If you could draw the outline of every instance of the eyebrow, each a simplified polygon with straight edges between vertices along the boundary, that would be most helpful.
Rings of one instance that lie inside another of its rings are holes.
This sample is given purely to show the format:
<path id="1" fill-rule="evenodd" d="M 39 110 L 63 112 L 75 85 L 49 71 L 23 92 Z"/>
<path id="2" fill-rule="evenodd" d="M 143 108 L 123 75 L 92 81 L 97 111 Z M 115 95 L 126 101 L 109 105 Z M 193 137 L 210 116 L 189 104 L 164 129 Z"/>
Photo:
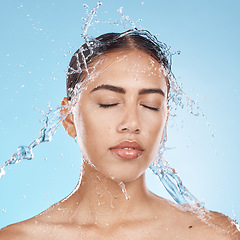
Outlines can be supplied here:
<path id="1" fill-rule="evenodd" d="M 150 88 L 148 89 L 142 89 L 139 91 L 139 95 L 141 95 L 153 93 L 158 93 L 161 94 L 164 98 L 165 96 L 165 94 L 161 89 L 157 88 L 152 88 L 154 89 Z"/>
<path id="2" fill-rule="evenodd" d="M 108 90 L 118 93 L 125 94 L 126 92 L 124 88 L 111 85 L 105 84 L 98 86 L 94 88 L 91 92 L 91 93 L 96 91 L 104 89 L 104 90 Z M 139 95 L 143 95 L 147 94 L 156 93 L 160 94 L 165 97 L 165 94 L 161 89 L 157 88 L 144 88 L 139 91 Z"/>
<path id="3" fill-rule="evenodd" d="M 123 88 L 114 86 L 112 85 L 108 85 L 105 84 L 98 86 L 94 88 L 91 92 L 91 93 L 96 91 L 99 90 L 103 89 L 113 91 L 113 92 L 125 94 L 126 92 Z"/>

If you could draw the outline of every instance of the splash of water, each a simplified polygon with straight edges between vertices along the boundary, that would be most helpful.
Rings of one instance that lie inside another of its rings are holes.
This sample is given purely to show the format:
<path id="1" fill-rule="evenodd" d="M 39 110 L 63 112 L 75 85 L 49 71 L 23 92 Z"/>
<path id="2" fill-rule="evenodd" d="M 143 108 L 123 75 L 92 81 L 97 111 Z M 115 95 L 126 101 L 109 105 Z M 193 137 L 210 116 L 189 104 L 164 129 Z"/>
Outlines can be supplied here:
<path id="1" fill-rule="evenodd" d="M 33 152 L 33 148 L 42 143 L 45 142 L 51 141 L 54 134 L 56 133 L 57 129 L 66 116 L 71 113 L 73 107 L 77 103 L 82 90 L 86 87 L 86 80 L 85 82 L 76 84 L 75 88 L 71 90 L 71 100 L 68 106 L 64 106 L 69 108 L 69 111 L 63 114 L 63 107 L 57 107 L 55 110 L 51 109 L 45 114 L 44 125 L 40 132 L 40 137 L 27 146 L 19 146 L 16 153 L 14 153 L 8 161 L 7 160 L 0 169 L 0 179 L 5 173 L 4 168 L 11 164 L 15 164 L 24 159 L 30 160 L 34 157 Z M 170 90 L 168 102 L 171 110 L 176 109 L 178 105 L 183 108 L 185 105 L 189 107 L 192 114 L 199 115 L 199 106 L 185 94 L 177 82 L 171 70 L 172 62 L 172 56 L 179 52 L 172 53 L 167 45 L 161 42 L 146 30 L 138 30 L 133 22 L 130 18 L 123 15 L 122 8 L 118 10 L 122 17 L 119 24 L 126 27 L 126 21 L 129 22 L 133 29 L 126 32 L 119 36 L 120 38 L 124 35 L 138 34 L 146 38 L 159 46 L 162 52 L 168 60 L 168 73 L 170 85 Z M 165 139 L 162 146 L 161 146 L 157 157 L 153 164 L 150 167 L 153 173 L 157 175 L 162 183 L 169 193 L 177 203 L 184 204 L 188 203 L 203 206 L 186 188 L 177 174 L 162 157 L 162 155 L 165 149 Z M 84 6 L 86 9 L 86 17 L 83 18 L 84 24 L 82 28 L 83 32 L 82 36 L 88 47 L 90 54 L 93 54 L 93 49 L 98 43 L 95 38 L 94 38 L 88 34 L 88 28 L 91 26 L 93 19 L 102 3 L 98 2 L 97 6 L 90 11 L 86 3 Z M 73 69 L 69 74 L 81 73 L 82 71 L 80 62 L 79 61 L 77 70 Z M 119 184 L 126 198 L 129 199 L 124 183 L 119 183 Z M 82 53 L 86 71 L 89 76 L 89 73 L 87 65 L 87 60 Z M 80 53 L 86 50 L 80 48 Z M 78 53 L 74 56 L 78 57 Z"/>
<path id="2" fill-rule="evenodd" d="M 130 197 L 127 192 L 125 185 L 123 182 L 120 182 L 119 185 L 127 201 L 128 200 L 130 199 Z"/>
<path id="3" fill-rule="evenodd" d="M 149 167 L 153 173 L 157 176 L 162 183 L 163 185 L 170 195 L 177 203 L 182 204 L 193 204 L 197 207 L 204 207 L 204 202 L 200 202 L 197 198 L 193 196 L 183 184 L 182 181 L 175 170 L 175 169 L 171 168 L 168 163 L 164 160 L 162 156 L 157 161 L 150 165 L 150 167 Z"/>
<path id="4" fill-rule="evenodd" d="M 16 164 L 20 162 L 20 161 L 24 159 L 28 160 L 32 160 L 34 156 L 32 150 L 33 152 L 33 147 L 34 148 L 41 143 L 51 141 L 53 136 L 56 132 L 58 127 L 62 121 L 66 116 L 61 115 L 60 113 L 61 107 L 57 107 L 56 109 L 49 109 L 48 113 L 44 114 L 45 118 L 42 122 L 44 123 L 44 127 L 40 130 L 40 137 L 36 139 L 30 144 L 28 146 L 24 146 L 22 145 L 17 148 L 17 152 L 13 154 L 12 155 L 10 159 L 6 161 L 2 167 L 0 169 L 0 179 L 5 173 L 5 172 L 4 168 L 10 165 L 11 164 Z"/>

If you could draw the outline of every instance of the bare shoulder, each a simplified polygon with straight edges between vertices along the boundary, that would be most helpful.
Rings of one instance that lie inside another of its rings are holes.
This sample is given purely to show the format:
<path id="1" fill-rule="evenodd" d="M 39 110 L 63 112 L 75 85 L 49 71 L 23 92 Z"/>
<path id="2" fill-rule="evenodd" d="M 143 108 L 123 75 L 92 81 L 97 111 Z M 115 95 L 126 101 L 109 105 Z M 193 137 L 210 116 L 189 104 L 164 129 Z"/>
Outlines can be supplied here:
<path id="1" fill-rule="evenodd" d="M 223 214 L 218 212 L 210 211 L 204 208 L 202 208 L 197 211 L 189 212 L 186 214 L 186 211 L 185 213 L 187 217 L 189 222 L 189 224 L 192 223 L 192 225 L 189 225 L 195 234 L 201 238 L 199 239 L 214 240 L 240 240 L 240 232 L 238 224 L 227 216 Z"/>
<path id="2" fill-rule="evenodd" d="M 1 229 L 0 230 L 0 239 L 3 240 L 23 240 L 41 239 L 41 237 L 45 234 L 43 233 L 47 233 L 48 227 L 48 223 L 46 220 L 48 215 L 47 214 L 50 210 L 51 212 L 51 206 L 50 208 L 46 210 L 38 215 L 24 221 L 13 224 L 12 224 Z"/>
<path id="3" fill-rule="evenodd" d="M 229 237 L 226 239 L 235 240 L 240 240 L 240 231 L 239 226 L 236 221 L 233 220 L 227 216 L 221 213 L 212 211 L 208 211 L 206 214 L 206 222 L 208 222 L 209 226 L 209 227 L 213 228 L 218 229 L 223 232 L 223 234 Z"/>
<path id="4" fill-rule="evenodd" d="M 30 225 L 29 224 L 22 222 L 18 223 L 13 224 L 1 229 L 0 232 L 0 239 L 3 240 L 10 240 L 31 239 L 28 236 L 26 229 L 30 227 Z"/>
<path id="5" fill-rule="evenodd" d="M 160 199 L 157 201 L 161 201 L 161 210 L 159 213 L 159 226 L 161 225 L 170 232 L 169 229 L 171 229 L 172 233 L 176 234 L 180 237 L 178 238 L 186 240 L 188 239 L 203 240 L 240 240 L 240 232 L 238 224 L 233 220 L 221 213 L 210 211 L 205 208 L 192 208 L 188 205 L 179 205 L 165 199 Z M 163 222 L 161 216 L 163 216 L 165 226 L 161 223 Z M 155 212 L 158 212 L 156 209 Z"/>
<path id="6" fill-rule="evenodd" d="M 35 240 L 47 238 L 49 234 L 52 227 L 53 226 L 46 221 L 45 222 L 43 217 L 36 216 L 32 218 L 21 222 L 10 225 L 0 230 L 0 239 L 3 240 Z"/>

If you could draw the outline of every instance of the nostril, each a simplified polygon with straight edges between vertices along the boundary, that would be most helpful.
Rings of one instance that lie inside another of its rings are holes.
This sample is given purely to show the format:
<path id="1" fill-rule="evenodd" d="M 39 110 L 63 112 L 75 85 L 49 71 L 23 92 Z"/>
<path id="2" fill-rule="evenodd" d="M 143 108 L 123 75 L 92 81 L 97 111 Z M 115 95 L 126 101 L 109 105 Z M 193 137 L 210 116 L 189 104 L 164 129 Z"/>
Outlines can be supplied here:
<path id="1" fill-rule="evenodd" d="M 141 132 L 140 128 L 128 127 L 123 127 L 123 125 L 120 129 L 121 132 L 129 132 L 140 133 Z"/>
<path id="2" fill-rule="evenodd" d="M 138 127 L 136 130 L 135 128 L 135 133 L 140 133 L 140 129 Z"/>

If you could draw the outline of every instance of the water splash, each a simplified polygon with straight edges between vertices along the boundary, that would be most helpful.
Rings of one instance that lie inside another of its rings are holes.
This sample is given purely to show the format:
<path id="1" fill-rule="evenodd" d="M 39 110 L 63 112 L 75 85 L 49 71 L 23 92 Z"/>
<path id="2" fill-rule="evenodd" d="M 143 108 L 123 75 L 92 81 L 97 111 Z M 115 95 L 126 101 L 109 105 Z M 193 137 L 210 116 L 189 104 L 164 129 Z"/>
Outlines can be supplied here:
<path id="1" fill-rule="evenodd" d="M 81 91 L 86 87 L 87 81 L 83 81 L 85 82 L 76 84 L 75 89 L 70 89 L 71 102 L 65 107 L 70 109 L 63 115 L 63 107 L 58 107 L 55 109 L 50 109 L 45 115 L 44 113 L 45 118 L 43 122 L 44 126 L 40 132 L 40 137 L 27 146 L 19 146 L 16 153 L 14 153 L 8 161 L 7 160 L 0 169 L 0 179 L 5 173 L 4 168 L 12 164 L 19 163 L 22 159 L 31 160 L 34 158 L 33 149 L 34 148 L 41 143 L 51 141 L 53 136 L 56 132 L 58 127 L 66 116 L 71 113 L 72 109 L 78 101 Z M 168 60 L 167 74 L 169 78 L 170 86 L 170 90 L 168 103 L 172 112 L 178 106 L 183 107 L 188 106 L 191 114 L 198 116 L 200 114 L 202 115 L 197 104 L 186 95 L 179 84 L 177 82 L 171 70 L 172 62 L 172 56 L 175 54 L 179 54 L 179 52 L 171 52 L 170 47 L 160 41 L 148 31 L 143 29 L 142 30 L 138 30 L 135 23 L 127 16 L 123 15 L 123 10 L 121 7 L 118 11 L 122 17 L 117 23 L 116 25 L 120 25 L 128 29 L 127 22 L 133 28 L 119 36 L 139 34 L 151 41 L 159 47 Z M 203 203 L 199 202 L 186 188 L 177 174 L 162 157 L 164 150 L 166 150 L 165 143 L 166 138 L 160 148 L 157 158 L 149 168 L 157 175 L 162 183 L 169 193 L 177 203 L 184 204 L 188 203 L 203 206 Z M 98 9 L 103 3 L 98 2 L 97 6 L 90 11 L 88 7 L 85 3 L 86 13 L 86 17 L 83 18 L 84 24 L 82 28 L 83 32 L 82 36 L 88 48 L 90 56 L 93 52 L 93 48 L 98 47 L 99 42 L 95 38 L 88 34 L 88 30 L 92 23 Z M 83 57 L 84 67 L 89 76 L 89 69 L 87 65 L 87 59 L 83 54 L 86 49 L 79 48 L 79 50 Z M 77 69 L 70 69 L 69 74 L 81 73 L 82 71 L 80 62 L 78 62 Z M 126 198 L 129 199 L 124 183 L 122 181 L 119 185 Z M 74 55 L 78 58 L 78 54 Z"/>
<path id="2" fill-rule="evenodd" d="M 83 32 L 83 34 L 81 35 L 84 39 L 86 43 L 89 42 L 89 37 L 91 40 L 92 36 L 88 35 L 88 30 L 92 23 L 93 19 L 96 14 L 98 9 L 102 4 L 101 0 L 100 2 L 99 0 L 96 7 L 94 7 L 89 13 L 89 8 L 87 4 L 83 4 L 83 7 L 87 8 L 86 9 L 86 17 L 83 17 L 82 19 L 84 23 L 82 28 Z"/>
<path id="3" fill-rule="evenodd" d="M 36 139 L 30 144 L 28 146 L 24 146 L 22 145 L 17 148 L 17 152 L 13 154 L 12 155 L 10 159 L 6 161 L 2 167 L 0 169 L 0 179 L 5 173 L 5 172 L 4 168 L 10 165 L 11 164 L 16 164 L 20 162 L 20 161 L 24 159 L 28 160 L 32 160 L 34 156 L 32 150 L 33 152 L 33 147 L 34 148 L 41 143 L 51 141 L 54 134 L 56 133 L 57 129 L 62 121 L 66 116 L 67 115 L 60 114 L 62 107 L 58 107 L 54 110 L 50 108 L 49 110 L 46 114 L 42 112 L 44 114 L 45 118 L 42 122 L 44 123 L 44 127 L 40 130 L 40 137 Z"/>
<path id="4" fill-rule="evenodd" d="M 127 201 L 128 200 L 130 199 L 130 197 L 127 192 L 125 185 L 123 182 L 120 182 L 119 185 Z"/>
<path id="5" fill-rule="evenodd" d="M 197 206 L 198 207 L 204 207 L 204 202 L 200 202 L 197 198 L 193 196 L 183 184 L 180 178 L 176 172 L 175 169 L 171 168 L 167 162 L 161 156 L 161 161 L 160 159 L 152 164 L 149 167 L 153 173 L 157 176 L 162 183 L 163 185 L 170 195 L 177 203 L 182 204 L 193 204 Z"/>

